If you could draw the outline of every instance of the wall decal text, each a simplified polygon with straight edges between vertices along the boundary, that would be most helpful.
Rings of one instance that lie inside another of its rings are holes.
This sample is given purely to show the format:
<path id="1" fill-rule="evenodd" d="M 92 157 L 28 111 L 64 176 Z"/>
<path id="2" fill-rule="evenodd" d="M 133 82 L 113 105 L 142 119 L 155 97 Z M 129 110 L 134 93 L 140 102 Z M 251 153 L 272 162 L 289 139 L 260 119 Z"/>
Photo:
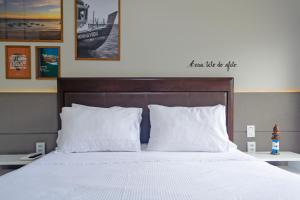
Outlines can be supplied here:
<path id="1" fill-rule="evenodd" d="M 192 60 L 189 65 L 188 67 L 197 68 L 213 68 L 218 69 L 227 68 L 225 69 L 229 72 L 231 68 L 235 68 L 238 67 L 237 63 L 235 61 L 221 62 L 222 61 L 217 62 L 211 61 L 201 62 L 197 62 L 194 60 Z"/>

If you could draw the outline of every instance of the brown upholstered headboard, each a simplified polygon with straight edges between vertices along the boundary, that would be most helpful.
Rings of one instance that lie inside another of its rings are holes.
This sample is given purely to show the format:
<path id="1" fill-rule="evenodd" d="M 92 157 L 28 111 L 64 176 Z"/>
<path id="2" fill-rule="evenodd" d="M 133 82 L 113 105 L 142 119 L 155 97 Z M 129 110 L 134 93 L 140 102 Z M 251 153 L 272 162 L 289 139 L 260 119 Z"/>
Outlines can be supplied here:
<path id="1" fill-rule="evenodd" d="M 103 107 L 119 106 L 128 107 L 139 107 L 143 108 L 143 119 L 141 125 L 141 143 L 147 143 L 149 139 L 150 127 L 148 104 L 158 104 L 168 106 L 187 106 L 191 107 L 198 106 L 212 106 L 218 104 L 222 104 L 226 106 L 227 118 L 227 129 L 230 140 L 233 140 L 233 88 L 234 82 L 233 78 L 58 78 L 58 109 L 60 113 L 62 107 L 67 106 L 71 106 L 72 102 L 85 105 Z"/>

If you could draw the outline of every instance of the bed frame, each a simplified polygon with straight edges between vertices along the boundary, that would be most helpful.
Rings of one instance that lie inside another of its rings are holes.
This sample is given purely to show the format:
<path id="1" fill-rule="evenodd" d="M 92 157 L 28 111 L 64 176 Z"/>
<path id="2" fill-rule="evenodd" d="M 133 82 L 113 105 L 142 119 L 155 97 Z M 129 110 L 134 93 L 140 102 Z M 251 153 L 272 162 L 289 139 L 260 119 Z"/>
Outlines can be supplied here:
<path id="1" fill-rule="evenodd" d="M 69 106 L 74 103 L 92 106 L 105 107 L 117 106 L 130 107 L 139 107 L 143 108 L 141 128 L 141 143 L 147 143 L 149 139 L 150 130 L 149 111 L 146 105 L 153 104 L 158 104 L 168 106 L 187 106 L 191 107 L 198 106 L 212 106 L 218 104 L 226 105 L 227 129 L 230 140 L 233 140 L 233 107 L 234 103 L 233 94 L 234 82 L 233 78 L 58 78 L 58 113 L 61 112 L 62 107 Z"/>

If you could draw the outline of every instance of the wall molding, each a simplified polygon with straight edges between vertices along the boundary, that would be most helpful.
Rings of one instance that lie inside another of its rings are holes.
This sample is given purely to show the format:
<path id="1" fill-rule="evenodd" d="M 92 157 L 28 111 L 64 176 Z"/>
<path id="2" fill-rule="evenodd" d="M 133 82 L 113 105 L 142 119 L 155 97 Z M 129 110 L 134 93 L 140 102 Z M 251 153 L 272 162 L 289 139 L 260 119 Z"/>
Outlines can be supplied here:
<path id="1" fill-rule="evenodd" d="M 0 94 L 11 93 L 11 94 L 18 93 L 23 94 L 21 93 L 28 94 L 32 93 L 35 94 L 42 94 L 46 93 L 51 94 L 57 94 L 57 89 L 50 88 L 48 89 L 10 89 L 12 90 L 6 89 L 0 89 Z M 300 89 L 273 89 L 237 89 L 233 92 L 236 93 L 300 93 Z"/>
<path id="2" fill-rule="evenodd" d="M 280 130 L 282 138 L 283 137 L 285 136 L 283 135 L 292 134 L 298 134 L 296 135 L 300 134 L 300 131 L 284 131 Z M 268 131 L 257 131 L 256 129 L 256 135 L 258 134 L 262 135 L 263 134 L 265 135 L 266 134 L 270 135 L 271 138 L 272 134 L 272 130 Z M 234 131 L 234 134 L 245 135 L 246 135 L 246 131 Z"/>
<path id="3" fill-rule="evenodd" d="M 26 93 L 46 93 L 55 94 L 57 93 L 57 89 L 55 88 L 56 89 L 50 88 L 46 89 L 0 89 L 0 94 L 5 93 L 21 93 L 19 94 Z"/>
<path id="4" fill-rule="evenodd" d="M 236 88 L 235 93 L 300 93 L 300 89 L 237 89 Z"/>
<path id="5" fill-rule="evenodd" d="M 51 135 L 55 134 L 53 135 L 57 134 L 57 131 L 50 132 L 40 131 L 36 132 L 38 131 L 31 131 L 15 132 L 17 131 L 10 132 L 6 132 L 8 131 L 2 132 L 0 130 L 0 135 L 10 135 L 8 136 L 17 135 L 40 135 L 47 134 Z"/>
<path id="6" fill-rule="evenodd" d="M 52 134 L 56 135 L 57 133 L 57 131 L 50 132 L 46 131 L 29 131 L 15 132 L 17 131 L 9 132 L 5 131 L 1 132 L 0 130 L 0 135 L 29 135 L 27 134 L 33 135 L 48 134 L 52 135 Z M 281 131 L 283 137 L 287 134 L 300 134 L 300 131 Z M 271 130 L 269 131 L 256 131 L 256 134 L 267 134 L 271 136 L 272 132 Z M 236 130 L 235 132 L 234 130 L 234 134 L 239 134 L 246 135 L 246 131 L 242 131 Z"/>

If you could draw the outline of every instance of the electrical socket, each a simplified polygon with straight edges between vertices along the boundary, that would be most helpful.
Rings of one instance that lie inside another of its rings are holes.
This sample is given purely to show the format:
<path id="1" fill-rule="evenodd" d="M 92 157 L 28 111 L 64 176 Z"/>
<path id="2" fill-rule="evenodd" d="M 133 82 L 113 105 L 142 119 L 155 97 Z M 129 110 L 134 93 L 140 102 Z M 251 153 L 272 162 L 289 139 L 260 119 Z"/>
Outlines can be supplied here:
<path id="1" fill-rule="evenodd" d="M 45 153 L 45 142 L 37 142 L 36 145 L 36 153 L 46 154 Z"/>
<path id="2" fill-rule="evenodd" d="M 256 142 L 252 141 L 253 142 L 247 142 L 247 152 L 251 153 L 255 153 L 256 151 Z"/>
<path id="3" fill-rule="evenodd" d="M 248 138 L 252 138 L 255 137 L 255 125 L 247 125 L 247 136 Z"/>

